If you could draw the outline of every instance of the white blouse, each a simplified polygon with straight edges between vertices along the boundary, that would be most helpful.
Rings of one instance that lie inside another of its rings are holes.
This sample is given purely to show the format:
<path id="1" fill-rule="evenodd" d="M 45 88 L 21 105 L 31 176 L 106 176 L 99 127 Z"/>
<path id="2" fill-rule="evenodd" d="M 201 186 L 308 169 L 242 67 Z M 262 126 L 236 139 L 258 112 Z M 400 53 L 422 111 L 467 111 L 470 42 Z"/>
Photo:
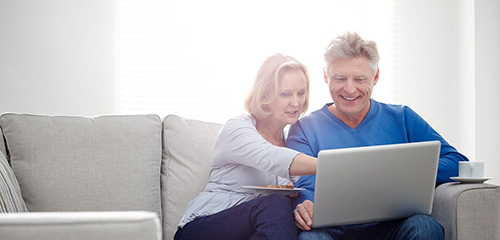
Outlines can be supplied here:
<path id="1" fill-rule="evenodd" d="M 289 174 L 289 169 L 293 159 L 299 152 L 288 148 L 273 145 L 264 139 L 258 132 L 256 128 L 256 122 L 254 118 L 248 115 L 244 115 L 230 119 L 224 124 L 215 142 L 215 150 L 208 183 L 204 191 L 202 192 L 188 204 L 187 209 L 179 225 L 181 227 L 199 217 L 211 215 L 245 202 L 261 196 L 250 189 L 243 188 L 240 186 L 281 185 L 289 183 L 291 178 Z"/>

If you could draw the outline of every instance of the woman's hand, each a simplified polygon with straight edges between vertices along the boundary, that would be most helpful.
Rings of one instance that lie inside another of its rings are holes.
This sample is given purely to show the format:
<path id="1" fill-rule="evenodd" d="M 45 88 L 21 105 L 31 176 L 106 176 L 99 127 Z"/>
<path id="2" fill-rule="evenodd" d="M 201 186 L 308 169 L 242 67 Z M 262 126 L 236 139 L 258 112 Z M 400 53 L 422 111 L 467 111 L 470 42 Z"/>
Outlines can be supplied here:
<path id="1" fill-rule="evenodd" d="M 313 204 L 314 203 L 309 200 L 305 200 L 304 202 L 298 205 L 294 211 L 295 221 L 296 226 L 302 230 L 306 230 L 306 231 L 310 230 L 312 225 L 313 208 Z"/>

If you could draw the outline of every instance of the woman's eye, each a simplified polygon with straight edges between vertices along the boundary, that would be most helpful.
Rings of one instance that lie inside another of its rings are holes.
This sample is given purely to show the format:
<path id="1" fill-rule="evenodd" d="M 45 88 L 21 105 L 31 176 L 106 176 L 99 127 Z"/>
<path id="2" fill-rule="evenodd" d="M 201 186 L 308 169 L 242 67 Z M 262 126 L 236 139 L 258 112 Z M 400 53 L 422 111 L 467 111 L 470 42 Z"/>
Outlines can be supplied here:
<path id="1" fill-rule="evenodd" d="M 299 91 L 298 96 L 304 96 L 305 94 L 305 92 L 300 92 Z"/>
<path id="2" fill-rule="evenodd" d="M 288 97 L 291 95 L 288 93 L 281 93 L 280 95 L 283 97 Z"/>

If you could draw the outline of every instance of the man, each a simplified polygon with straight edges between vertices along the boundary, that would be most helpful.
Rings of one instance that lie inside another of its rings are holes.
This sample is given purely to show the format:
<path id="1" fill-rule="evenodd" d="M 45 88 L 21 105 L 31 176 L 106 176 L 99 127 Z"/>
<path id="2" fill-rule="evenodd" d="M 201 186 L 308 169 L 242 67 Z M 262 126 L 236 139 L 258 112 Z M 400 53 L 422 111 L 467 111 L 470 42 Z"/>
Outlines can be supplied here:
<path id="1" fill-rule="evenodd" d="M 458 175 L 458 161 L 468 161 L 465 156 L 461 154 L 453 147 L 422 118 L 407 106 L 384 104 L 371 99 L 372 92 L 379 79 L 379 72 L 378 65 L 379 57 L 376 43 L 372 41 L 365 41 L 356 33 L 347 33 L 333 40 L 325 51 L 324 55 L 326 66 L 324 70 L 324 80 L 328 85 L 333 102 L 325 105 L 322 109 L 316 111 L 302 118 L 290 128 L 287 146 L 316 158 L 319 151 L 325 149 L 343 148 L 437 140 L 441 141 L 441 148 L 436 185 L 450 181 L 449 177 Z M 315 183 L 315 176 L 303 176 L 294 186 L 305 188 L 294 201 L 296 207 L 294 212 L 297 227 L 301 228 L 300 239 L 385 239 L 444 239 L 444 229 L 438 222 L 426 215 L 417 215 L 401 220 L 311 229 Z"/>

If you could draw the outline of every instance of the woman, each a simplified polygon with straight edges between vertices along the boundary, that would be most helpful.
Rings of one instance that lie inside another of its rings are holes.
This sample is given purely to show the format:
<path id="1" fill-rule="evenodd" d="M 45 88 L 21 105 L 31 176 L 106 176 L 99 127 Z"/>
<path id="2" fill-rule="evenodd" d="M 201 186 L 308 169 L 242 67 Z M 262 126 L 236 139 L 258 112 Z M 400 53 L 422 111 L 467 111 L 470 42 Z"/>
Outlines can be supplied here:
<path id="1" fill-rule="evenodd" d="M 241 186 L 281 185 L 290 184 L 291 176 L 316 174 L 316 159 L 285 147 L 284 126 L 295 123 L 301 114 L 307 111 L 308 104 L 309 82 L 308 72 L 305 66 L 290 56 L 275 53 L 262 64 L 250 93 L 245 102 L 245 107 L 249 114 L 231 119 L 222 128 L 216 140 L 211 172 L 208 183 L 204 191 L 190 202 L 176 232 L 175 239 L 297 239 L 297 233 L 290 199 L 285 196 L 278 194 L 263 196 Z"/>

